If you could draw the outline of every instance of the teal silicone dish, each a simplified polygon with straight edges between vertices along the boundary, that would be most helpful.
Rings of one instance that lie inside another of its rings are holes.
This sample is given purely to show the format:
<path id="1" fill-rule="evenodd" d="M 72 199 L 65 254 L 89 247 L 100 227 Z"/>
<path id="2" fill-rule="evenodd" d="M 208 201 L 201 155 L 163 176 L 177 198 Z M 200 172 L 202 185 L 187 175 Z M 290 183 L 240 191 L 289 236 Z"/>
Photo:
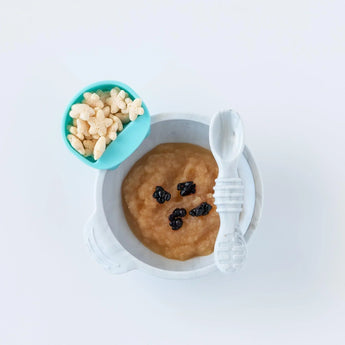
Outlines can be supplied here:
<path id="1" fill-rule="evenodd" d="M 145 138 L 149 135 L 151 122 L 149 112 L 144 102 L 141 103 L 144 110 L 144 114 L 139 116 L 136 120 L 125 125 L 123 130 L 117 134 L 117 138 L 108 145 L 104 153 L 98 160 L 94 160 L 93 157 L 86 157 L 77 152 L 71 145 L 67 138 L 68 132 L 67 127 L 73 123 L 73 119 L 69 115 L 72 104 L 79 103 L 83 100 L 83 94 L 86 92 L 94 92 L 98 90 L 109 91 L 116 86 L 128 93 L 129 97 L 133 100 L 140 97 L 134 90 L 124 83 L 117 81 L 102 81 L 91 84 L 83 89 L 71 100 L 66 109 L 63 117 L 62 130 L 63 139 L 68 149 L 80 160 L 91 167 L 102 170 L 108 170 L 115 169 L 136 150 Z"/>

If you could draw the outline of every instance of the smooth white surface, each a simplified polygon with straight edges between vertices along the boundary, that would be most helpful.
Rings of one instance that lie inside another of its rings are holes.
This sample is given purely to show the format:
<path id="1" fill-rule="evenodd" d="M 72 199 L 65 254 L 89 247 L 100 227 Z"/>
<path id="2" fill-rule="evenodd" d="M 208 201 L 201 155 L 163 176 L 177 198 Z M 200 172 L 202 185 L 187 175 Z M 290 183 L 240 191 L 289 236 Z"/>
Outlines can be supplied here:
<path id="1" fill-rule="evenodd" d="M 62 0 L 56 3 L 33 1 L 0 2 L 1 146 L 1 164 L 0 269 L 0 343 L 8 345 L 131 344 L 207 344 L 220 342 L 228 344 L 343 344 L 345 311 L 345 189 L 344 40 L 344 18 L 345 6 L 343 1 L 219 1 L 67 2 Z M 229 106 L 239 112 L 245 125 L 246 141 L 261 168 L 265 189 L 264 216 L 249 245 L 247 262 L 242 272 L 233 276 L 222 276 L 219 272 L 195 281 L 165 281 L 135 271 L 123 276 L 110 276 L 90 257 L 83 244 L 82 227 L 92 210 L 94 171 L 88 169 L 67 151 L 60 136 L 60 121 L 65 106 L 76 91 L 91 82 L 104 79 L 118 79 L 128 83 L 144 98 L 152 113 L 164 111 L 182 111 L 209 114 Z"/>

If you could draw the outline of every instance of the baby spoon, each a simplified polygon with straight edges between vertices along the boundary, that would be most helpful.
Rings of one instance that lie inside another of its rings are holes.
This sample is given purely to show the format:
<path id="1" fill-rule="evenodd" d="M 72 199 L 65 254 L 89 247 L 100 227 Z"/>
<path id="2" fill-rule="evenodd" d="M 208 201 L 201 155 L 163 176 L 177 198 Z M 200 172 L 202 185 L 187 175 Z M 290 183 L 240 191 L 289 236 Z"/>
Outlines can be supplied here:
<path id="1" fill-rule="evenodd" d="M 214 249 L 215 259 L 216 264 L 219 270 L 223 272 L 232 272 L 237 270 L 243 265 L 246 255 L 246 244 L 239 226 L 239 215 L 242 209 L 244 191 L 244 187 L 237 170 L 239 161 L 244 147 L 244 133 L 242 123 L 238 114 L 231 110 L 217 112 L 212 118 L 209 130 L 209 140 L 212 153 L 218 165 L 219 171 L 214 190 L 215 203 L 220 219 L 220 226 Z"/>

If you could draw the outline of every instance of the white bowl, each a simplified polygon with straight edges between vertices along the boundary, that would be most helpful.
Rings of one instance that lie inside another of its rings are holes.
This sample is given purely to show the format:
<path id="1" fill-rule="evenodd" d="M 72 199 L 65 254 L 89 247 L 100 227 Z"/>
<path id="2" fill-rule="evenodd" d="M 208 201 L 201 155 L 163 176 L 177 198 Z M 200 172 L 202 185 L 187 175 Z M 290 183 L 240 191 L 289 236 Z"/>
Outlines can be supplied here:
<path id="1" fill-rule="evenodd" d="M 96 208 L 85 227 L 85 237 L 87 245 L 94 257 L 105 269 L 114 274 L 123 273 L 136 269 L 164 278 L 179 279 L 187 279 L 204 275 L 216 269 L 213 254 L 182 261 L 168 259 L 153 252 L 142 244 L 134 235 L 128 226 L 123 211 L 121 199 L 121 183 L 134 163 L 142 156 L 160 143 L 175 142 L 182 142 L 196 144 L 209 149 L 208 136 L 208 127 L 209 119 L 200 115 L 182 114 L 171 114 L 159 114 L 152 116 L 151 133 L 134 153 L 115 170 L 100 171 L 97 178 L 95 194 Z M 240 226 L 247 242 L 257 225 L 261 214 L 262 204 L 262 182 L 253 158 L 246 146 L 239 164 L 239 174 L 243 181 L 245 190 L 243 210 L 240 216 Z"/>

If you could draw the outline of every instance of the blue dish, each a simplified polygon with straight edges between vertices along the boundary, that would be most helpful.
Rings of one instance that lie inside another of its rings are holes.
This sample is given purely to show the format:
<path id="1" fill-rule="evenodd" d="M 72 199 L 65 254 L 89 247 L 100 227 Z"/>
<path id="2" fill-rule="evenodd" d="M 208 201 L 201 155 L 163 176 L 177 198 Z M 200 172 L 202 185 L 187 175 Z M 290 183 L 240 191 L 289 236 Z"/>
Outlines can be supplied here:
<path id="1" fill-rule="evenodd" d="M 134 121 L 124 125 L 123 131 L 119 132 L 116 139 L 107 146 L 105 152 L 98 160 L 94 160 L 92 156 L 86 157 L 77 152 L 71 145 L 67 138 L 69 133 L 67 127 L 73 124 L 73 120 L 69 115 L 72 104 L 79 103 L 83 100 L 83 94 L 86 92 L 96 92 L 97 90 L 108 91 L 115 87 L 118 87 L 128 93 L 129 97 L 133 100 L 140 97 L 134 90 L 124 83 L 117 81 L 101 81 L 92 84 L 86 87 L 76 94 L 69 103 L 64 113 L 62 125 L 62 133 L 63 139 L 68 149 L 80 160 L 91 167 L 102 170 L 108 170 L 115 169 L 136 150 L 145 138 L 149 135 L 151 122 L 150 115 L 148 110 L 144 102 L 141 103 L 144 110 L 144 114 L 140 116 Z"/>

